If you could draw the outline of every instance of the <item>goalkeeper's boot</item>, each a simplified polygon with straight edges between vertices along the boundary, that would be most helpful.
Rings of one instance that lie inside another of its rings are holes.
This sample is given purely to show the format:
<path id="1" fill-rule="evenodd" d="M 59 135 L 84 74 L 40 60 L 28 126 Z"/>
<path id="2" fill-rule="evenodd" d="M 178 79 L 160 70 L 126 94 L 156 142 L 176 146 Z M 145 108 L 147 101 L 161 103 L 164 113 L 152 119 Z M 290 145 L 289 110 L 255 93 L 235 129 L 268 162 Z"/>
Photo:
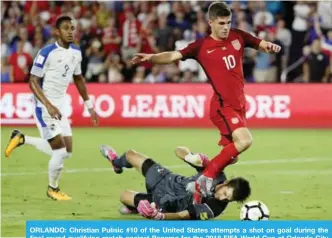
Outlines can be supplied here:
<path id="1" fill-rule="evenodd" d="M 72 200 L 72 197 L 71 197 L 64 193 L 60 191 L 59 187 L 57 188 L 55 188 L 48 186 L 47 192 L 47 196 L 54 200 L 61 201 L 65 201 Z"/>
<path id="2" fill-rule="evenodd" d="M 118 159 L 117 158 L 117 154 L 115 150 L 111 147 L 106 145 L 102 145 L 100 149 L 101 154 L 112 164 L 113 168 L 114 171 L 119 174 L 123 172 L 123 170 L 122 168 L 115 165 L 114 160 Z"/>
<path id="3" fill-rule="evenodd" d="M 24 144 L 25 143 L 25 139 L 24 134 L 20 132 L 21 131 L 15 129 L 15 130 L 12 131 L 10 139 L 7 146 L 5 150 L 5 156 L 8 157 L 10 156 L 14 149 Z"/>
<path id="4" fill-rule="evenodd" d="M 119 209 L 120 214 L 124 215 L 133 214 L 138 214 L 138 210 L 137 212 L 136 208 L 131 208 L 124 205 L 122 205 Z"/>

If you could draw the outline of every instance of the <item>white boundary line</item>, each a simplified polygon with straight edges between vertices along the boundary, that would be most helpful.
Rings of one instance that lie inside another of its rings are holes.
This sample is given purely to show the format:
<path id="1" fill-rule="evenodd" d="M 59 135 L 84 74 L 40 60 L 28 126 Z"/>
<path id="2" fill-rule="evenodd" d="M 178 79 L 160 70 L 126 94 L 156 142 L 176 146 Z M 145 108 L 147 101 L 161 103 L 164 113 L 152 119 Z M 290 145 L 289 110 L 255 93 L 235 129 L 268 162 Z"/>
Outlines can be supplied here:
<path id="1" fill-rule="evenodd" d="M 241 161 L 236 164 L 236 166 L 242 166 L 266 164 L 273 164 L 296 163 L 306 163 L 322 161 L 332 161 L 328 158 L 293 158 L 291 159 L 265 160 L 251 161 Z M 254 173 L 262 173 L 285 174 L 304 174 L 308 173 L 327 174 L 332 174 L 332 169 L 316 170 L 299 170 L 293 169 L 291 170 L 269 170 L 265 171 L 255 170 Z M 64 173 L 77 173 L 92 172 L 90 173 L 97 172 L 101 172 L 114 171 L 109 167 L 107 168 L 88 168 L 66 169 L 63 170 Z M 34 171 L 14 172 L 10 172 L 0 173 L 1 177 L 18 176 L 39 175 L 48 173 L 46 169 L 43 171 Z M 190 168 L 190 166 L 185 164 L 180 164 L 176 165 L 170 165 L 164 167 L 171 169 L 179 169 Z M 135 171 L 134 169 L 129 171 Z"/>

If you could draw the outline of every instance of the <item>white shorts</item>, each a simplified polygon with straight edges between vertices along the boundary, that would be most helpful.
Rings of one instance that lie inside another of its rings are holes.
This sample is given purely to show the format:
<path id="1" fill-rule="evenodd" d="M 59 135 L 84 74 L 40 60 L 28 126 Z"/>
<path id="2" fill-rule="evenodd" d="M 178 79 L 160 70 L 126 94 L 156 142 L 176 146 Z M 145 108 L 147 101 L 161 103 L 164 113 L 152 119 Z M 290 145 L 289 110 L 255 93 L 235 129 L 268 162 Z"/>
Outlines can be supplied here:
<path id="1" fill-rule="evenodd" d="M 62 113 L 62 117 L 60 121 L 55 119 L 50 116 L 47 110 L 47 109 L 40 107 L 36 107 L 34 113 L 34 117 L 39 131 L 42 138 L 48 140 L 53 138 L 60 134 L 64 137 L 71 136 L 72 136 L 72 133 L 69 121 L 67 117 L 65 117 Z"/>

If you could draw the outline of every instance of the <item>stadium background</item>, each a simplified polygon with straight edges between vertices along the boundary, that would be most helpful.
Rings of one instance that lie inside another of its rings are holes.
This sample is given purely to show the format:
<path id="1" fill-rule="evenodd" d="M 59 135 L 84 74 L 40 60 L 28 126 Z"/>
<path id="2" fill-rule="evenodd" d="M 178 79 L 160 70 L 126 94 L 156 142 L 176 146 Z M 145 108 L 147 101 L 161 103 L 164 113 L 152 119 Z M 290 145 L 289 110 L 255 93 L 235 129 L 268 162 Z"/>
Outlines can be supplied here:
<path id="1" fill-rule="evenodd" d="M 149 63 L 133 67 L 129 61 L 135 52 L 151 53 L 182 48 L 190 42 L 207 35 L 209 30 L 206 21 L 206 11 L 210 1 L 175 2 L 167 1 L 145 2 L 73 2 L 69 1 L 7 2 L 1 1 L 1 150 L 6 145 L 11 128 L 17 127 L 27 134 L 38 136 L 37 130 L 31 126 L 33 106 L 30 101 L 31 94 L 26 83 L 33 58 L 42 46 L 54 41 L 53 23 L 60 14 L 68 14 L 76 19 L 77 29 L 74 42 L 80 46 L 84 57 L 82 68 L 88 83 L 88 89 L 98 105 L 102 128 L 92 128 L 75 89 L 71 85 L 68 95 L 68 116 L 72 118 L 74 146 L 73 158 L 66 162 L 60 187 L 74 197 L 70 203 L 55 203 L 45 197 L 48 157 L 32 148 L 19 148 L 9 160 L 2 159 L 1 180 L 2 191 L 1 236 L 24 236 L 25 220 L 40 219 L 141 219 L 137 217 L 122 217 L 118 212 L 120 190 L 127 189 L 144 190 L 144 184 L 139 175 L 130 171 L 119 177 L 111 172 L 111 167 L 99 155 L 99 146 L 105 143 L 113 145 L 120 153 L 128 149 L 135 149 L 148 155 L 177 172 L 189 175 L 193 172 L 173 156 L 173 149 L 179 145 L 187 145 L 194 151 L 207 153 L 211 157 L 220 151 L 217 145 L 219 136 L 208 120 L 208 102 L 212 91 L 206 82 L 206 77 L 195 61 L 187 61 L 165 66 L 154 66 Z M 327 198 L 331 196 L 332 187 L 329 178 L 332 172 L 331 153 L 329 148 L 332 143 L 331 77 L 332 33 L 332 2 L 232 2 L 228 1 L 234 13 L 232 25 L 282 45 L 284 51 L 278 56 L 246 50 L 244 60 L 244 67 L 248 105 L 249 125 L 253 128 L 254 146 L 243 154 L 239 163 L 225 170 L 230 177 L 240 175 L 250 179 L 253 189 L 252 199 L 262 200 L 269 206 L 273 219 L 331 219 L 332 215 Z M 220 219 L 238 219 L 240 204 L 232 204 Z M 311 74 L 303 72 L 304 65 L 308 67 Z M 319 30 L 313 26 L 316 21 L 319 25 Z"/>

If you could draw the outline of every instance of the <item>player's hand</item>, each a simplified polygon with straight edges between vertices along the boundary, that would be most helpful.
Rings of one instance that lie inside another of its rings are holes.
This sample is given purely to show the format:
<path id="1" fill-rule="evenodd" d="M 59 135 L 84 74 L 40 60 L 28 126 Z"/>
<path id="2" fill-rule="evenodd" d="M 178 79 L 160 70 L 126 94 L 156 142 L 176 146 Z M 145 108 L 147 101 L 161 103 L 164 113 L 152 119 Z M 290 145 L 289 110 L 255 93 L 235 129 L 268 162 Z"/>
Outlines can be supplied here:
<path id="1" fill-rule="evenodd" d="M 51 104 L 47 104 L 49 105 L 46 105 L 47 110 L 50 116 L 55 119 L 57 120 L 61 120 L 62 116 L 60 112 L 56 107 Z"/>
<path id="2" fill-rule="evenodd" d="M 270 42 L 267 42 L 267 44 L 266 49 L 268 53 L 279 53 L 281 49 L 281 46 L 278 45 Z"/>
<path id="3" fill-rule="evenodd" d="M 199 193 L 203 195 L 205 197 L 212 196 L 212 191 L 213 179 L 204 175 L 201 175 L 195 182 L 191 182 L 187 184 L 186 190 L 191 192 L 195 194 L 195 193 Z"/>
<path id="4" fill-rule="evenodd" d="M 134 58 L 131 60 L 132 64 L 137 64 L 148 61 L 150 60 L 153 54 L 138 53 L 136 54 L 135 54 Z"/>
<path id="5" fill-rule="evenodd" d="M 154 206 L 147 200 L 141 200 L 138 205 L 137 210 L 141 216 L 142 215 L 144 217 L 157 220 L 163 220 L 165 216 L 162 212 L 159 211 L 155 205 Z"/>
<path id="6" fill-rule="evenodd" d="M 88 110 L 91 116 L 91 120 L 92 120 L 94 126 L 98 125 L 99 122 L 97 113 L 95 111 L 93 108 L 92 108 L 88 109 Z"/>

